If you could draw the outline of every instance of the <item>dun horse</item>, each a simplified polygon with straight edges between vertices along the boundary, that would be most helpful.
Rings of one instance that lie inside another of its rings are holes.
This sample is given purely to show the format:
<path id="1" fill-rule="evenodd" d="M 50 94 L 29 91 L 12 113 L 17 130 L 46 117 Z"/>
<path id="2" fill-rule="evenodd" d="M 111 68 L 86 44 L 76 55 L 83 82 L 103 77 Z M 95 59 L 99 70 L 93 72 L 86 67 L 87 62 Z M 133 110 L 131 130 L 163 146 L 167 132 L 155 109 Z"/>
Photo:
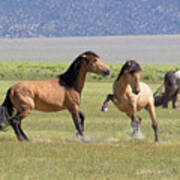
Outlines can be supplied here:
<path id="1" fill-rule="evenodd" d="M 130 118 L 131 118 L 131 125 L 133 130 L 133 134 L 137 136 L 139 128 L 140 127 L 141 119 L 142 118 L 138 117 L 137 112 L 138 111 L 144 108 L 148 110 L 150 114 L 152 121 L 152 127 L 154 131 L 155 137 L 155 142 L 158 142 L 158 127 L 157 125 L 155 112 L 153 95 L 152 92 L 148 86 L 144 83 L 140 82 L 141 70 L 141 69 L 140 65 L 136 62 L 132 60 L 130 60 L 125 63 L 121 70 L 119 75 L 115 81 L 113 87 L 113 94 L 109 94 L 106 99 L 102 107 L 102 111 L 106 111 L 107 110 L 108 102 L 111 100 L 118 109 L 123 112 Z"/>
<path id="2" fill-rule="evenodd" d="M 87 72 L 91 72 L 105 76 L 109 74 L 110 72 L 108 68 L 102 61 L 98 55 L 90 51 L 87 51 L 77 57 L 65 73 L 61 74 L 54 78 L 50 80 L 44 81 L 26 81 L 20 82 L 12 86 L 7 92 L 6 98 L 0 108 L 0 121 L 1 129 L 3 129 L 2 123 L 11 125 L 17 137 L 17 139 L 21 141 L 24 140 L 28 141 L 28 139 L 21 127 L 21 122 L 33 109 L 46 112 L 54 112 L 63 110 L 67 109 L 71 113 L 78 135 L 83 136 L 84 124 L 84 115 L 79 109 L 81 93 L 83 88 L 86 77 Z M 16 108 L 16 114 L 13 113 Z"/>

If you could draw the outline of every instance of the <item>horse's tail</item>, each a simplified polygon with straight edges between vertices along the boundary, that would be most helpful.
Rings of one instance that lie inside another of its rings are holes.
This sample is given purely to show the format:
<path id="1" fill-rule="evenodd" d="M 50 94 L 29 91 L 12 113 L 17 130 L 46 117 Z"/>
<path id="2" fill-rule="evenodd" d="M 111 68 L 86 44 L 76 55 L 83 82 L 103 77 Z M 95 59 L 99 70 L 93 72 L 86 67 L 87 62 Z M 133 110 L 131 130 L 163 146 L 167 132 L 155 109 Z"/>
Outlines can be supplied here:
<path id="1" fill-rule="evenodd" d="M 0 130 L 4 130 L 6 126 L 7 127 L 9 124 L 9 120 L 13 113 L 14 109 L 14 107 L 10 99 L 10 88 L 7 92 L 6 96 L 4 101 L 0 107 Z"/>

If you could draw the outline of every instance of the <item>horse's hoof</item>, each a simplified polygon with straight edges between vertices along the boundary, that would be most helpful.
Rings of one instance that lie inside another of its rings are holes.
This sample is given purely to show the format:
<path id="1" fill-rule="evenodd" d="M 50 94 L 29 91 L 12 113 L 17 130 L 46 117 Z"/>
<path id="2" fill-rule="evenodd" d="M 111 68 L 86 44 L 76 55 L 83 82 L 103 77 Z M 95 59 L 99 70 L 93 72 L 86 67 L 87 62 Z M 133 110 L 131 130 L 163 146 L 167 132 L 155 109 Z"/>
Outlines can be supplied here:
<path id="1" fill-rule="evenodd" d="M 134 138 L 138 140 L 143 140 L 144 138 L 143 134 L 139 131 L 140 132 L 138 132 L 134 134 Z"/>
<path id="2" fill-rule="evenodd" d="M 79 134 L 80 133 L 76 133 L 77 140 L 81 142 L 85 141 L 84 140 L 84 136 Z"/>
<path id="3" fill-rule="evenodd" d="M 79 137 L 83 137 L 83 135 L 78 133 L 77 131 L 76 136 Z"/>
<path id="4" fill-rule="evenodd" d="M 104 112 L 108 111 L 108 108 L 106 107 L 102 107 L 101 111 Z"/>

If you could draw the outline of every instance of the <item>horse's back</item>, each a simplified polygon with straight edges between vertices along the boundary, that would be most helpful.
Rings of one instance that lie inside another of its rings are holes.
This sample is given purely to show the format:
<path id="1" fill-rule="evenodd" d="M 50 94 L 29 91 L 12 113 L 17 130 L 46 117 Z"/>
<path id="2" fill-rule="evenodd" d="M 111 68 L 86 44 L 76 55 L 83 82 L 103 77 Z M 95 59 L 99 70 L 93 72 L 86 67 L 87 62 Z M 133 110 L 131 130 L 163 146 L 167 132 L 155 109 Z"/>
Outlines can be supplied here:
<path id="1" fill-rule="evenodd" d="M 180 70 L 179 70 L 174 73 L 176 77 L 180 79 Z"/>
<path id="2" fill-rule="evenodd" d="M 164 84 L 165 88 L 168 93 L 169 95 L 169 93 L 173 94 L 178 90 L 180 90 L 180 70 L 176 71 L 170 71 L 166 73 L 164 80 Z"/>
<path id="3" fill-rule="evenodd" d="M 179 89 L 180 89 L 180 70 L 179 70 L 175 72 L 176 82 Z"/>
<path id="4" fill-rule="evenodd" d="M 20 94 L 24 96 L 31 96 L 33 99 L 36 96 L 42 95 L 42 96 L 46 95 L 48 96 L 55 95 L 54 93 L 58 92 L 57 91 L 57 90 L 61 90 L 65 88 L 61 86 L 57 83 L 52 80 L 47 80 L 49 81 L 22 81 L 15 84 L 10 88 L 12 93 L 16 94 Z"/>
<path id="5" fill-rule="evenodd" d="M 57 111 L 63 109 L 63 105 L 65 96 L 65 92 L 64 87 L 60 86 L 59 85 L 55 80 L 50 80 L 46 81 L 24 81 L 17 83 L 10 88 L 11 90 L 11 99 L 15 107 L 18 109 L 23 108 L 19 106 L 28 106 L 32 108 L 30 109 L 35 109 L 43 111 Z"/>

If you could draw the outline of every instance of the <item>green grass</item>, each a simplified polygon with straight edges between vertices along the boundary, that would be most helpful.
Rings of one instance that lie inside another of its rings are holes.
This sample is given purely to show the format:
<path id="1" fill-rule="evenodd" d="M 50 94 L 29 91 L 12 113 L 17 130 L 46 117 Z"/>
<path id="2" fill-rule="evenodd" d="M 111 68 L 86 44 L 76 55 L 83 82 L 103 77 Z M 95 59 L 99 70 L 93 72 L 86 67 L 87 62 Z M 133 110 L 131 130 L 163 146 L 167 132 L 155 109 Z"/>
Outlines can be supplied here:
<path id="1" fill-rule="evenodd" d="M 112 92 L 112 82 L 86 82 L 82 95 L 81 109 L 84 113 L 86 118 L 85 123 L 85 136 L 89 137 L 92 141 L 89 143 L 77 142 L 75 136 L 75 129 L 70 114 L 66 111 L 55 113 L 45 113 L 34 111 L 23 121 L 23 128 L 31 141 L 30 143 L 22 143 L 17 141 L 11 128 L 5 133 L 0 133 L 0 179 L 44 179 L 81 180 L 95 180 L 144 179 L 165 179 L 180 180 L 180 135 L 179 131 L 180 127 L 180 111 L 179 110 L 157 108 L 156 110 L 159 127 L 159 134 L 160 142 L 158 146 L 154 142 L 154 136 L 149 115 L 145 110 L 139 113 L 143 120 L 141 129 L 145 137 L 143 141 L 126 141 L 126 134 L 130 126 L 130 120 L 122 112 L 118 111 L 112 103 L 109 104 L 109 111 L 104 113 L 100 112 L 101 106 L 107 94 Z M 2 103 L 7 89 L 16 81 L 1 81 L 0 98 Z M 150 84 L 154 91 L 160 84 Z M 110 141 L 111 137 L 121 139 L 117 142 Z"/>
<path id="2" fill-rule="evenodd" d="M 10 62 L 4 61 L 0 61 L 0 80 L 20 80 L 18 79 L 25 80 L 38 80 L 49 79 L 56 76 L 57 75 L 64 72 L 68 67 L 71 63 L 60 63 L 40 62 L 14 61 Z M 143 81 L 157 83 L 161 83 L 163 80 L 165 72 L 172 70 L 180 69 L 180 65 L 148 65 L 142 64 L 141 66 L 143 71 L 142 78 Z M 90 81 L 114 81 L 115 79 L 118 75 L 122 66 L 122 64 L 108 64 L 110 68 L 111 72 L 110 76 L 109 76 L 105 79 L 101 76 L 94 74 L 88 74 L 88 78 L 86 78 Z"/>

